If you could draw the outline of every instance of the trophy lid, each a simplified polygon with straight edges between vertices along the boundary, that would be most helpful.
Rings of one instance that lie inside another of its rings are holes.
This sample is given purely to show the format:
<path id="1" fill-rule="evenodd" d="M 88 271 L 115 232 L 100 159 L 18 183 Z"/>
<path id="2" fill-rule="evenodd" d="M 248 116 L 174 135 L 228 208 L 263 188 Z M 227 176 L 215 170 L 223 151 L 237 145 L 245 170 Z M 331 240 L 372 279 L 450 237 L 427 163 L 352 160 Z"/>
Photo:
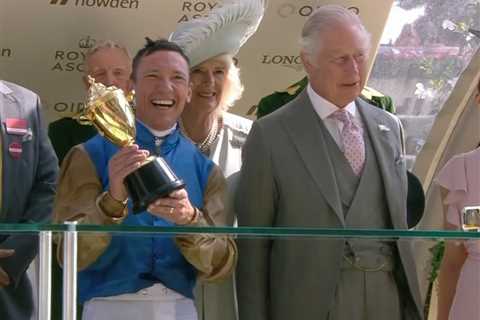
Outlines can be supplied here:
<path id="1" fill-rule="evenodd" d="M 96 82 L 93 77 L 88 76 L 89 87 L 87 100 L 85 108 L 82 113 L 77 119 L 82 124 L 93 124 L 102 135 L 113 143 L 121 147 L 133 144 L 135 137 L 135 120 L 134 113 L 123 91 L 115 86 L 106 86 L 101 83 Z"/>

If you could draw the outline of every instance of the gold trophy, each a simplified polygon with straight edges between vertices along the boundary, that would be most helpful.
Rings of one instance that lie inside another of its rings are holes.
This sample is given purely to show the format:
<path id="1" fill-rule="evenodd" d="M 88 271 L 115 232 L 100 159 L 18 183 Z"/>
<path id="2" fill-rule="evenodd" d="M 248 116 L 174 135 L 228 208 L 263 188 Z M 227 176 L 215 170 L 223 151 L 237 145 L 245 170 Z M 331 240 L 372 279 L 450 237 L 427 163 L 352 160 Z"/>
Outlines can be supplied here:
<path id="1" fill-rule="evenodd" d="M 134 113 L 127 98 L 122 90 L 113 86 L 107 87 L 100 83 L 95 82 L 95 79 L 89 76 L 88 79 L 90 85 L 85 109 L 80 114 L 75 117 L 80 124 L 87 125 L 94 125 L 98 132 L 117 146 L 122 147 L 128 146 L 134 143 L 136 133 Z M 139 213 L 146 210 L 149 205 L 158 198 L 168 196 L 172 191 L 183 188 L 185 185 L 183 181 L 177 177 L 162 157 L 149 156 L 140 167 L 125 178 L 126 187 L 133 204 L 133 213 Z"/>

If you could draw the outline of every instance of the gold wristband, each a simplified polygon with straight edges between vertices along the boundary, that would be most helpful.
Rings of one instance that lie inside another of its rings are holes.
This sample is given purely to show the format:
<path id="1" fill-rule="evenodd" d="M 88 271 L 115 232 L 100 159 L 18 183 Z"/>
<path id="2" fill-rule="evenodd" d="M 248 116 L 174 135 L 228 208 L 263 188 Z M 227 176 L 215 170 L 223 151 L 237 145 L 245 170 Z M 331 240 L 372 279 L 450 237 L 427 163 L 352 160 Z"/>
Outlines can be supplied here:
<path id="1" fill-rule="evenodd" d="M 112 218 L 119 218 L 124 216 L 125 215 L 124 211 L 126 207 L 128 199 L 124 200 L 125 201 L 120 201 L 111 196 L 110 192 L 106 191 L 100 199 L 99 204 L 100 207 L 104 213 L 108 216 Z M 121 214 L 118 213 L 120 212 Z"/>
<path id="2" fill-rule="evenodd" d="M 117 203 L 119 205 L 121 205 L 126 206 L 128 201 L 128 196 L 124 201 L 118 200 L 111 195 L 110 190 L 108 190 L 107 192 L 106 190 L 106 195 L 105 195 L 108 200 L 109 201 Z"/>

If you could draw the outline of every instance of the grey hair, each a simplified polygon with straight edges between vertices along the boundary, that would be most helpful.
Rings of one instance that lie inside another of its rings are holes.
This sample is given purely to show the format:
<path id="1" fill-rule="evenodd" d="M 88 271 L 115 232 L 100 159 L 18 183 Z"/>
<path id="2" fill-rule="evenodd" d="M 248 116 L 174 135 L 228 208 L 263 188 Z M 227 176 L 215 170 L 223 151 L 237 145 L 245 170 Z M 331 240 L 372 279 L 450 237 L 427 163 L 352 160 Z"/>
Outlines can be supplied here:
<path id="1" fill-rule="evenodd" d="M 318 37 L 320 33 L 333 28 L 336 24 L 352 25 L 359 28 L 359 29 L 365 36 L 368 42 L 368 46 L 370 47 L 370 40 L 371 36 L 364 26 L 357 14 L 339 5 L 326 5 L 318 8 L 310 15 L 306 21 L 302 30 L 300 42 L 301 50 L 309 54 L 315 53 L 321 45 L 322 39 Z"/>
<path id="2" fill-rule="evenodd" d="M 227 62 L 227 66 L 228 70 L 226 74 L 226 78 L 222 94 L 217 111 L 220 113 L 226 112 L 234 103 L 240 99 L 244 91 L 244 87 L 241 81 L 240 76 L 240 69 L 234 64 L 233 58 L 231 54 L 225 54 L 218 57 Z"/>
<path id="3" fill-rule="evenodd" d="M 129 60 L 133 60 L 132 59 L 131 55 L 128 49 L 123 45 L 119 43 L 112 40 L 102 40 L 97 42 L 94 46 L 87 51 L 85 57 L 85 63 L 92 56 L 99 51 L 103 49 L 115 48 L 119 49 L 125 53 Z M 87 72 L 86 68 L 84 72 Z"/>

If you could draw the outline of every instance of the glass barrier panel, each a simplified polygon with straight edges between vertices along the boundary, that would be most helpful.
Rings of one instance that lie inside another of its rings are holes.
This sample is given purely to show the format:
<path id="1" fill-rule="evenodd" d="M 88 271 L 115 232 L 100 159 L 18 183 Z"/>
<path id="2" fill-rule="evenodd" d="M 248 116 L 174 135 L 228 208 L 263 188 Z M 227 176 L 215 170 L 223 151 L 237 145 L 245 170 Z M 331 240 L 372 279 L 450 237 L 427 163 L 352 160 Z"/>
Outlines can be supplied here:
<path id="1" fill-rule="evenodd" d="M 417 319 L 421 312 L 425 319 L 435 319 L 442 314 L 467 312 L 472 320 L 480 316 L 477 292 L 480 285 L 479 232 L 428 230 L 323 229 L 316 228 L 144 227 L 119 226 L 11 225 L 0 224 L 3 248 L 7 248 L 6 243 L 18 239 L 40 246 L 39 238 L 50 240 L 45 235 L 51 234 L 53 244 L 50 248 L 44 244 L 42 255 L 35 259 L 26 273 L 32 284 L 32 294 L 18 285 L 13 291 L 31 298 L 33 306 L 33 319 L 46 319 L 45 306 L 50 301 L 49 319 L 62 319 L 62 308 L 74 313 L 77 319 L 136 319 L 238 319 L 236 315 L 240 312 L 240 319 L 387 319 Z M 52 254 L 50 292 L 45 290 L 45 266 L 48 253 Z M 8 273 L 20 270 L 18 263 L 13 270 L 9 265 L 11 257 L 4 257 L 0 265 Z M 75 252 L 77 261 L 75 266 L 69 261 Z M 65 291 L 65 279 L 70 286 Z M 73 242 L 67 238 L 73 234 Z"/>
<path id="2" fill-rule="evenodd" d="M 50 319 L 49 306 L 51 299 L 48 288 L 50 285 L 51 279 L 49 254 L 51 250 L 52 231 L 39 231 L 37 226 L 29 225 L 4 225 L 0 224 L 0 319 Z M 39 252 L 43 256 L 43 260 L 38 259 Z"/>

